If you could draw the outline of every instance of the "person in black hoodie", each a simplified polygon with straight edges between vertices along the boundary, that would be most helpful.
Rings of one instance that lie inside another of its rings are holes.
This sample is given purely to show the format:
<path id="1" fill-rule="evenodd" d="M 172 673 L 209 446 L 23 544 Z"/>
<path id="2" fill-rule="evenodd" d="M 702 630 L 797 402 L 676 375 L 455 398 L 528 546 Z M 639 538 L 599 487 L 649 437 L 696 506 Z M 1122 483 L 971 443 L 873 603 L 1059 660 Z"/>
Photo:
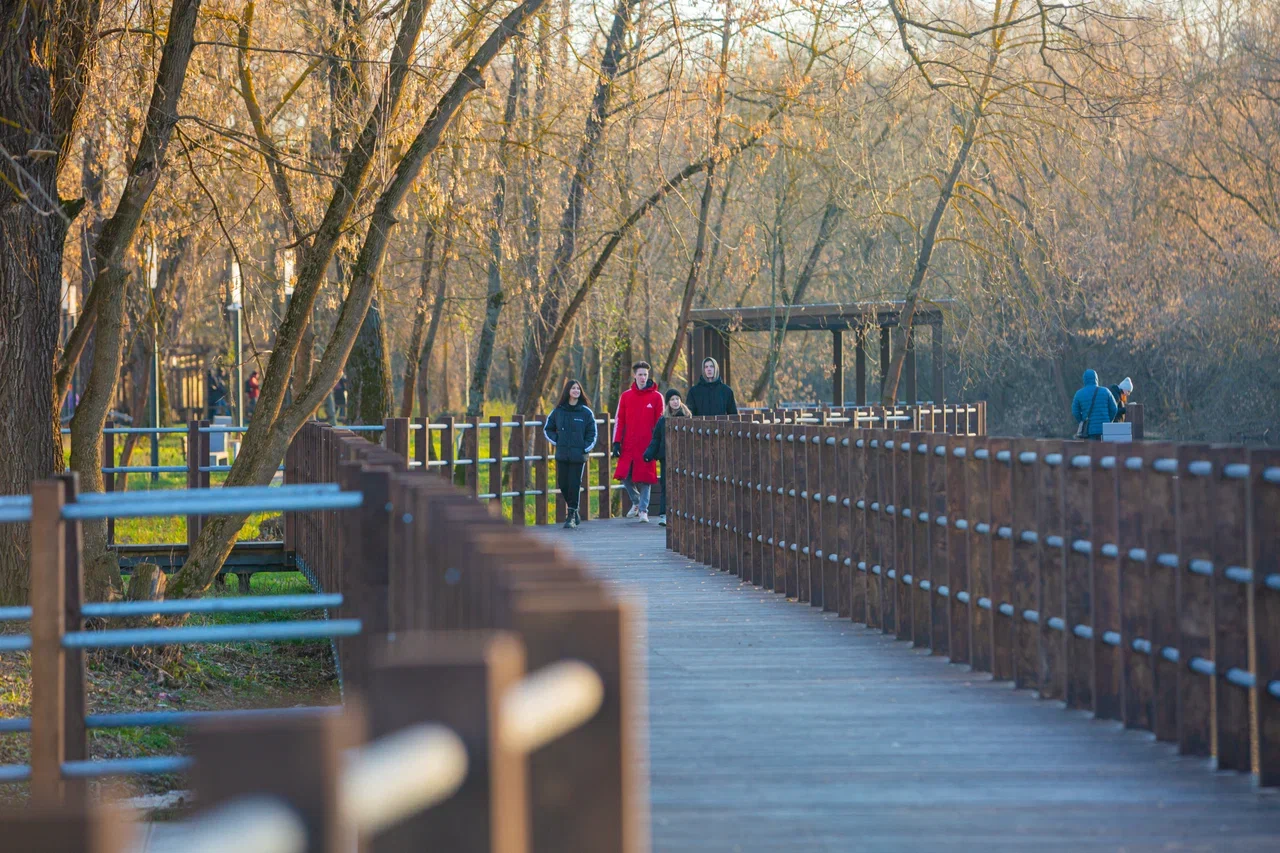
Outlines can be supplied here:
<path id="1" fill-rule="evenodd" d="M 734 393 L 721 379 L 719 363 L 713 358 L 709 357 L 702 361 L 702 375 L 697 383 L 688 390 L 686 401 L 689 409 L 694 417 L 712 417 L 722 415 L 738 415 Z"/>
<path id="2" fill-rule="evenodd" d="M 572 378 L 567 381 L 557 406 L 546 418 L 544 425 L 544 435 L 555 448 L 557 487 L 565 501 L 567 510 L 564 528 L 574 529 L 580 524 L 579 501 L 583 470 L 589 454 L 596 442 L 597 430 L 594 413 L 588 406 L 581 384 Z"/>
<path id="3" fill-rule="evenodd" d="M 650 443 L 643 456 L 645 462 L 660 461 L 659 490 L 659 526 L 666 526 L 665 420 L 667 416 L 676 417 L 692 417 L 690 410 L 685 406 L 677 389 L 671 388 L 666 392 L 663 414 L 655 424 Z"/>

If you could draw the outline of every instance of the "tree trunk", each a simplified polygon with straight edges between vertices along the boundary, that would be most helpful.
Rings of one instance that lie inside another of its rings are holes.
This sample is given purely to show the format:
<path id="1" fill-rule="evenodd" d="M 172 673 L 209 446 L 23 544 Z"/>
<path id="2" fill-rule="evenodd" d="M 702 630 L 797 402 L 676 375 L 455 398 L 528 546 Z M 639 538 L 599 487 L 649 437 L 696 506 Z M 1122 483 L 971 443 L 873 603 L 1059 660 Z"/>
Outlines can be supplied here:
<path id="1" fill-rule="evenodd" d="M 559 230 L 559 243 L 553 258 L 541 304 L 538 308 L 532 326 L 531 346 L 526 358 L 516 410 L 531 415 L 540 401 L 545 379 L 539 382 L 539 374 L 545 368 L 552 334 L 560 319 L 561 300 L 566 290 L 583 218 L 586 194 L 590 186 L 620 63 L 627 50 L 626 35 L 630 28 L 631 16 L 640 0 L 618 0 L 598 72 L 598 80 L 575 165 Z"/>
<path id="2" fill-rule="evenodd" d="M 829 200 L 824 211 L 817 236 L 799 276 L 794 290 L 789 297 L 784 294 L 785 308 L 782 325 L 773 331 L 764 369 L 753 390 L 753 399 L 758 399 L 766 387 L 771 388 L 786 334 L 786 327 L 792 307 L 802 301 L 815 271 L 821 255 L 832 236 L 842 212 L 833 199 Z"/>
<path id="3" fill-rule="evenodd" d="M 346 370 L 349 384 L 347 422 L 353 424 L 379 425 L 389 416 L 394 406 L 390 363 L 385 340 L 386 333 L 378 300 L 374 299 L 366 313 L 347 361 Z M 376 440 L 376 434 L 366 433 L 367 437 Z"/>
<path id="4" fill-rule="evenodd" d="M 983 115 L 986 91 L 991 79 L 991 67 L 989 64 L 986 79 L 977 95 L 967 123 L 962 134 L 961 142 L 940 188 L 939 195 L 923 234 L 912 276 L 906 291 L 903 308 L 899 317 L 899 327 L 904 341 L 910 339 L 913 327 L 914 315 L 935 246 L 939 227 L 953 194 L 958 179 L 966 164 Z M 901 345 L 892 357 L 883 390 L 881 405 L 892 406 L 896 404 L 898 386 L 905 361 L 906 347 Z"/>
<path id="5" fill-rule="evenodd" d="M 371 304 L 393 227 L 404 199 L 429 155 L 437 149 L 444 133 L 471 92 L 482 86 L 484 71 L 526 20 L 545 0 L 525 0 L 506 15 L 473 54 L 435 106 L 395 168 L 395 172 L 374 205 L 363 244 L 358 255 L 348 293 L 322 359 L 303 395 L 276 417 L 284 382 L 275 387 L 276 409 L 268 408 L 269 421 L 254 419 L 227 481 L 227 485 L 263 485 L 271 481 L 294 435 L 336 383 Z M 248 513 L 214 517 L 203 530 L 170 588 L 173 597 L 195 596 L 211 585 Z M 392 77 L 406 72 L 416 37 L 407 44 L 397 43 L 390 71 Z M 284 346 L 288 364 L 297 346 L 295 326 L 291 327 L 292 313 L 285 323 L 272 361 Z M 406 19 L 424 11 L 411 3 Z M 313 265 L 317 259 L 315 251 L 308 254 Z M 376 143 L 379 133 L 369 142 Z"/>
<path id="6" fill-rule="evenodd" d="M 502 244 L 502 233 L 505 214 L 510 138 L 516 119 L 519 95 L 523 87 L 524 64 L 518 53 L 512 63 L 512 75 L 509 83 L 498 150 L 497 172 L 491 208 L 489 231 L 488 283 L 485 314 L 478 341 L 475 366 L 470 387 L 467 415 L 472 418 L 482 416 L 499 319 L 505 300 L 502 276 L 503 253 Z"/>
<path id="7" fill-rule="evenodd" d="M 55 394 L 59 406 L 66 395 L 72 375 L 103 305 L 109 304 L 123 310 L 123 300 L 106 291 L 105 285 L 127 286 L 127 276 L 117 274 L 145 213 L 150 198 L 165 168 L 169 143 L 178 118 L 177 110 L 194 44 L 194 35 L 202 0 L 175 0 L 170 12 L 168 28 L 139 143 L 130 165 L 125 185 L 113 214 L 104 224 L 94 249 L 96 278 L 80 316 L 64 348 L 56 376 Z"/>
<path id="8" fill-rule="evenodd" d="M 55 76 L 48 64 L 48 45 L 55 31 L 51 4 L 8 3 L 0 13 L 0 100 L 6 121 L 0 121 L 0 146 L 14 158 L 0 161 L 0 311 L 5 320 L 0 330 L 0 457 L 0 494 L 28 494 L 32 482 L 54 473 L 57 448 L 54 427 L 59 406 L 54 403 L 52 367 L 58 344 L 62 256 L 65 236 L 79 205 L 63 203 L 57 195 L 58 152 L 66 140 L 54 115 Z M 21 604 L 27 600 L 29 532 L 26 525 L 6 525 L 0 532 L 0 605 Z"/>
<path id="9" fill-rule="evenodd" d="M 407 349 L 400 412 L 400 417 L 412 417 L 414 398 L 426 329 L 426 318 L 428 303 L 430 298 L 436 233 L 436 220 L 430 217 L 425 224 L 425 234 L 422 260 L 419 281 L 419 294 L 416 304 L 413 324 Z M 420 410 L 421 417 L 430 417 L 424 405 Z M 422 370 L 425 376 L 425 365 Z"/>

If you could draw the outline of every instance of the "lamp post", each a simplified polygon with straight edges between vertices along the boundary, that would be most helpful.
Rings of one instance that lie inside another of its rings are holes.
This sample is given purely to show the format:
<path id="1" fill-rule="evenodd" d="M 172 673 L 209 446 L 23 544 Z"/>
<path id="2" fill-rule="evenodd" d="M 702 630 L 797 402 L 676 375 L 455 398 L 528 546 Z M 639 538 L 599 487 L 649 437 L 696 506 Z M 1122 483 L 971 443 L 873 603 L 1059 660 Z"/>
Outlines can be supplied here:
<path id="1" fill-rule="evenodd" d="M 233 259 L 231 265 L 231 284 L 230 301 L 226 309 L 233 314 L 234 329 L 233 354 L 235 366 L 236 386 L 235 396 L 236 404 L 236 426 L 244 427 L 244 401 L 242 351 L 242 278 L 239 262 Z"/>
<path id="2" fill-rule="evenodd" d="M 151 314 L 153 338 L 153 349 L 151 363 L 151 383 L 150 404 L 151 426 L 157 430 L 161 427 L 160 420 L 159 386 L 160 380 L 158 334 L 158 306 L 156 302 L 156 294 L 158 283 L 158 251 L 153 239 L 147 248 L 146 256 L 148 283 L 151 294 Z M 159 442 L 161 437 L 158 431 L 151 435 L 151 466 L 156 469 L 160 464 Z M 159 482 L 159 472 L 153 470 L 151 476 L 153 482 Z"/>

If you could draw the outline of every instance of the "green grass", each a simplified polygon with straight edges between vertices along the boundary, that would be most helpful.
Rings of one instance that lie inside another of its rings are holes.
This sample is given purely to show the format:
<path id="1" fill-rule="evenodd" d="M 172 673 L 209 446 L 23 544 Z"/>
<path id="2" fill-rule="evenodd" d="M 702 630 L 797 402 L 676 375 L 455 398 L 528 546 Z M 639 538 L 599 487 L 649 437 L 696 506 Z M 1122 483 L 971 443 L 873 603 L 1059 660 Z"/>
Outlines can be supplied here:
<path id="1" fill-rule="evenodd" d="M 181 543 L 186 541 L 186 521 L 185 516 L 118 519 L 114 524 L 114 542 L 125 544 Z M 187 487 L 186 473 L 162 473 L 157 475 L 147 474 L 128 474 L 126 489 L 132 491 L 143 491 L 183 489 Z M 159 437 L 160 466 L 187 465 L 182 443 L 183 435 L 167 434 Z M 130 466 L 146 466 L 151 464 L 151 436 L 140 436 L 130 459 Z M 274 512 L 251 515 L 236 537 L 239 542 L 260 539 L 259 524 Z M 122 455 L 125 436 L 116 435 L 114 462 L 115 466 L 122 466 Z M 212 472 L 210 476 L 211 486 L 219 486 L 226 482 L 226 472 Z M 70 461 L 69 441 L 64 441 L 64 458 L 68 466 Z"/>

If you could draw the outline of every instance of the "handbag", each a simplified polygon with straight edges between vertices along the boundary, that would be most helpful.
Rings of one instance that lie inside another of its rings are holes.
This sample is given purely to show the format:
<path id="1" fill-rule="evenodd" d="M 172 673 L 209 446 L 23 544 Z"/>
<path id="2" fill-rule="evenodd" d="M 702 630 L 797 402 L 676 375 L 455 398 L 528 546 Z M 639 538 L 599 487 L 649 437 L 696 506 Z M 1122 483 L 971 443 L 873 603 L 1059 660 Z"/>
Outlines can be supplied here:
<path id="1" fill-rule="evenodd" d="M 1075 432 L 1074 438 L 1078 440 L 1086 440 L 1088 437 L 1087 429 L 1091 418 L 1092 412 L 1096 404 L 1098 393 L 1101 390 L 1099 386 L 1095 391 L 1088 413 L 1083 421 L 1079 423 Z"/>

